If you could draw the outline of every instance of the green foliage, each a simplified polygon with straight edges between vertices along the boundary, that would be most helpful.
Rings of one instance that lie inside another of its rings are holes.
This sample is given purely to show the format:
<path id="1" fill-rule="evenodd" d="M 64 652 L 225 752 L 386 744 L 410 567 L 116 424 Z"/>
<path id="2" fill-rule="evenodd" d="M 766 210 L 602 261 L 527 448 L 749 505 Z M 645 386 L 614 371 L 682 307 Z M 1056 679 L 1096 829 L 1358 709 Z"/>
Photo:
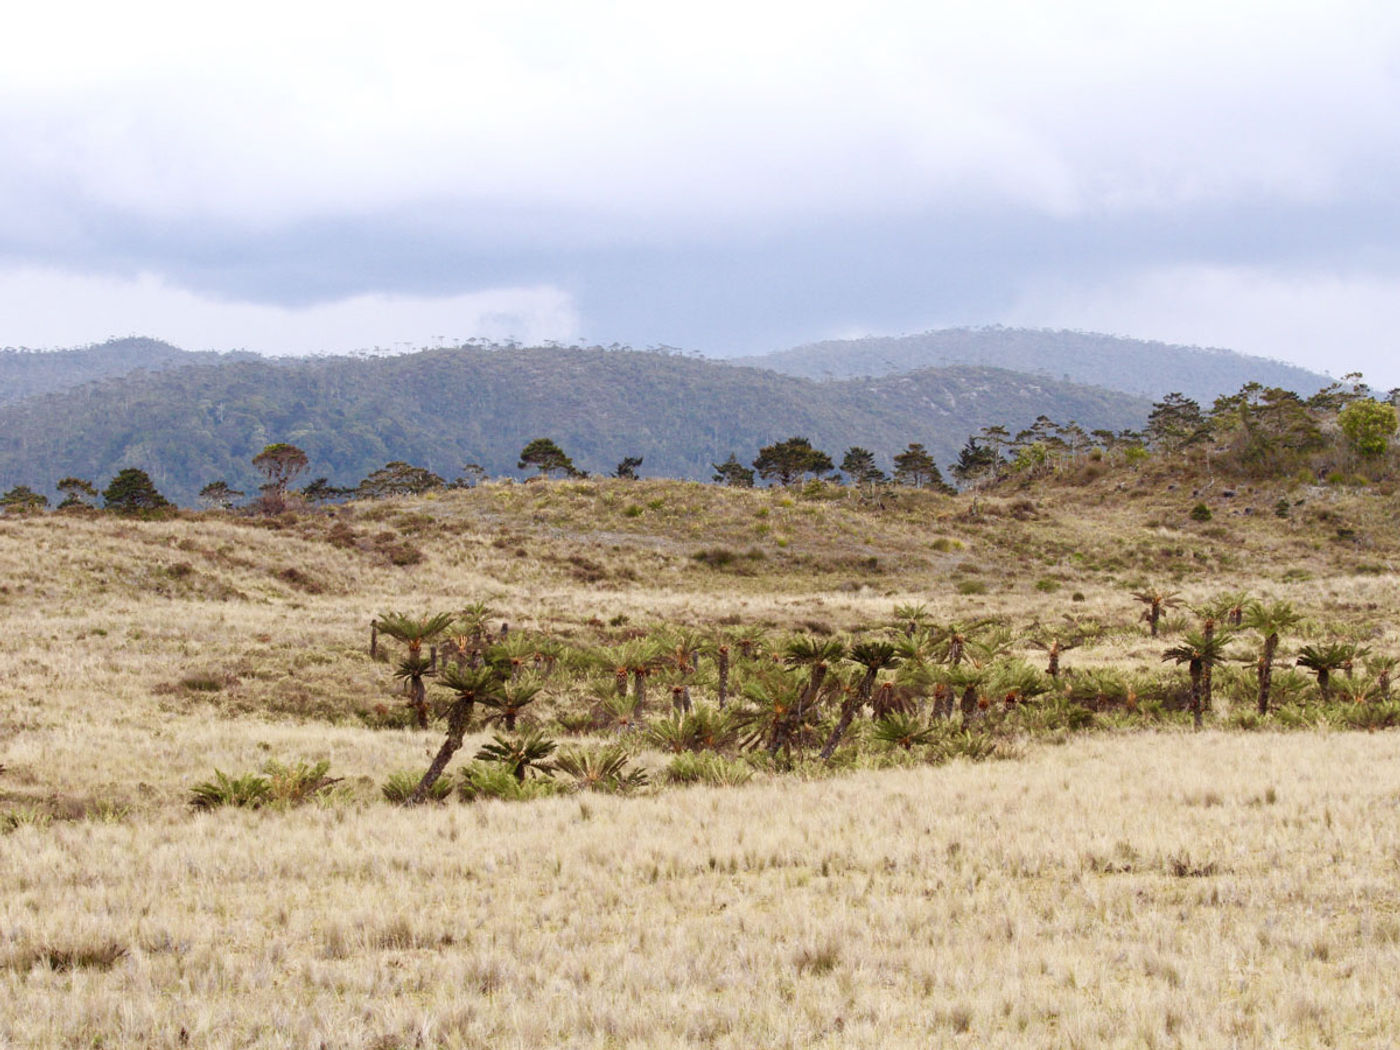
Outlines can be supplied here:
<path id="1" fill-rule="evenodd" d="M 465 802 L 480 801 L 494 799 L 504 801 L 526 801 L 558 794 L 566 788 L 562 783 L 546 778 L 519 779 L 513 775 L 508 767 L 493 761 L 477 761 L 463 767 L 459 775 L 457 786 L 459 798 Z M 446 780 L 438 783 L 447 785 Z"/>
<path id="2" fill-rule="evenodd" d="M 193 808 L 207 810 L 228 806 L 254 809 L 266 807 L 293 807 L 313 801 L 324 801 L 331 797 L 339 780 L 328 776 L 329 760 L 310 763 L 301 760 L 289 765 L 270 759 L 259 773 L 247 773 L 234 778 L 216 769 L 214 779 L 196 785 L 191 791 L 190 803 Z"/>
<path id="3" fill-rule="evenodd" d="M 731 487 L 752 488 L 755 482 L 755 471 L 739 462 L 735 454 L 731 452 L 723 464 L 710 464 L 715 472 L 711 480 Z"/>
<path id="4" fill-rule="evenodd" d="M 578 473 L 571 459 L 551 438 L 535 438 L 526 445 L 521 452 L 517 465 L 518 469 L 537 469 L 542 476 L 549 476 L 556 472 L 570 476 Z"/>
<path id="5" fill-rule="evenodd" d="M 197 809 L 210 810 L 224 806 L 259 808 L 269 801 L 271 794 L 271 785 L 266 777 L 252 773 L 231 777 L 216 769 L 214 780 L 200 783 L 191 790 L 190 805 Z"/>
<path id="6" fill-rule="evenodd" d="M 94 506 L 100 494 L 90 481 L 72 476 L 61 478 L 55 486 L 64 497 L 57 507 L 61 510 L 77 508 L 88 508 Z"/>
<path id="7" fill-rule="evenodd" d="M 103 493 L 105 509 L 119 514 L 131 516 L 156 514 L 170 508 L 171 504 L 158 491 L 148 475 L 142 470 L 135 468 L 127 468 L 120 471 L 111 481 Z"/>
<path id="8" fill-rule="evenodd" d="M 1190 519 L 1197 522 L 1206 522 L 1211 520 L 1213 516 L 1211 509 L 1203 502 L 1198 502 L 1192 509 L 1189 514 Z"/>
<path id="9" fill-rule="evenodd" d="M 392 773 L 381 786 L 381 793 L 385 800 L 395 805 L 404 805 L 413 797 L 426 771 L 399 770 Z M 427 801 L 444 802 L 452 791 L 451 781 L 444 779 L 438 779 L 428 788 Z"/>
<path id="10" fill-rule="evenodd" d="M 737 787 L 747 783 L 754 777 L 754 769 L 749 764 L 711 752 L 689 753 L 676 754 L 665 771 L 666 782 L 673 784 L 704 784 L 723 787 Z"/>
<path id="11" fill-rule="evenodd" d="M 201 502 L 208 506 L 225 510 L 229 510 L 237 500 L 246 495 L 243 491 L 231 488 L 224 480 L 218 480 L 205 485 L 199 490 L 199 498 Z"/>
<path id="12" fill-rule="evenodd" d="M 905 751 L 930 743 L 939 737 L 938 731 L 915 716 L 901 712 L 892 712 L 875 723 L 872 735 L 873 739 L 889 748 L 899 748 Z"/>
<path id="13" fill-rule="evenodd" d="M 441 477 L 424 468 L 413 466 L 404 461 L 392 461 L 365 477 L 354 491 L 359 497 L 373 499 L 420 494 L 445 487 L 445 482 Z"/>
<path id="14" fill-rule="evenodd" d="M 874 452 L 859 446 L 853 446 L 847 450 L 843 458 L 840 469 L 850 480 L 853 484 L 869 486 L 886 483 L 890 478 L 876 465 Z"/>
<path id="15" fill-rule="evenodd" d="M 334 487 L 351 485 L 390 460 L 439 465 L 477 462 L 491 476 L 510 473 L 523 446 L 540 434 L 551 434 L 581 469 L 609 473 L 624 452 L 645 455 L 649 471 L 661 476 L 702 479 L 730 449 L 747 460 L 777 433 L 807 433 L 817 442 L 893 450 L 912 440 L 923 442 L 940 462 L 953 458 L 961 436 L 988 416 L 1018 423 L 1052 403 L 1055 411 L 1097 427 L 1140 425 L 1147 401 L 1035 378 L 1026 379 L 969 367 L 884 380 L 818 383 L 686 356 L 591 348 L 462 347 L 384 358 L 337 358 L 272 362 L 252 357 L 195 357 L 193 367 L 147 374 L 73 390 L 58 404 L 37 400 L 0 407 L 0 489 L 66 474 L 106 478 L 128 464 L 129 435 L 140 432 L 142 462 L 172 499 L 194 505 L 200 487 L 214 477 L 249 492 L 263 481 L 250 464 L 274 434 L 289 434 Z M 930 416 L 929 402 L 951 406 L 946 415 Z"/>
<path id="16" fill-rule="evenodd" d="M 627 793 L 644 787 L 649 780 L 645 770 L 628 768 L 630 759 L 624 748 L 614 745 L 598 749 L 573 748 L 560 751 L 554 761 L 555 771 L 573 780 L 573 789 L 613 793 Z"/>
<path id="17" fill-rule="evenodd" d="M 1397 428 L 1397 411 L 1394 405 L 1366 398 L 1352 401 L 1345 406 L 1338 415 L 1338 423 L 1354 451 L 1363 456 L 1374 457 L 1385 453 Z"/>
<path id="18" fill-rule="evenodd" d="M 305 470 L 309 462 L 306 453 L 297 446 L 283 442 L 266 445 L 261 452 L 252 458 L 251 463 L 266 479 L 264 490 L 276 506 L 279 510 L 288 484 Z"/>
<path id="19" fill-rule="evenodd" d="M 501 763 L 517 781 L 524 781 L 531 772 L 548 776 L 553 769 L 548 760 L 558 745 L 537 730 L 516 736 L 493 736 L 493 742 L 482 746 L 476 754 L 477 761 Z"/>
<path id="20" fill-rule="evenodd" d="M 48 500 L 46 496 L 35 492 L 25 485 L 19 485 L 0 495 L 0 512 L 7 516 L 21 516 L 38 513 L 48 506 Z"/>
<path id="21" fill-rule="evenodd" d="M 629 456 L 622 459 L 613 473 L 614 478 L 629 480 L 638 480 L 637 469 L 641 467 L 644 457 L 633 457 Z"/>
<path id="22" fill-rule="evenodd" d="M 1152 406 L 1145 433 L 1153 448 L 1166 453 L 1173 453 L 1203 443 L 1209 436 L 1209 427 L 1198 403 L 1178 392 L 1173 392 Z"/>
<path id="23" fill-rule="evenodd" d="M 944 480 L 936 463 L 922 443 L 910 443 L 904 451 L 894 456 L 894 478 L 897 483 L 917 488 L 930 487 L 937 491 L 948 493 L 953 491 Z"/>
<path id="24" fill-rule="evenodd" d="M 754 470 L 766 481 L 774 481 L 785 487 L 809 475 L 827 473 L 833 470 L 833 463 L 827 454 L 814 448 L 807 437 L 794 436 L 786 440 L 762 447 L 753 463 Z"/>

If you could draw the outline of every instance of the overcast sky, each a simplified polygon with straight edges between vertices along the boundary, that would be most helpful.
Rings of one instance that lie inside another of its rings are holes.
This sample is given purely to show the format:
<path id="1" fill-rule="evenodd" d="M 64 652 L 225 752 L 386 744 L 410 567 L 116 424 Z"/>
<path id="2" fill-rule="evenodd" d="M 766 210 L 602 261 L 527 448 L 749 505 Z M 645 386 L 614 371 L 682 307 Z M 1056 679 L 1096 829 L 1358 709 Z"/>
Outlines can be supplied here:
<path id="1" fill-rule="evenodd" d="M 759 352 L 821 338 L 995 323 L 1077 328 L 1231 348 L 1400 386 L 1400 90 L 1400 6 L 1391 0 L 1168 0 L 736 2 L 265 3 L 49 3 L 8 9 L 0 53 L 0 346 L 68 347 L 133 333 L 160 337 L 187 348 L 293 353 L 415 347 L 476 337 L 671 345 L 718 355 Z"/>

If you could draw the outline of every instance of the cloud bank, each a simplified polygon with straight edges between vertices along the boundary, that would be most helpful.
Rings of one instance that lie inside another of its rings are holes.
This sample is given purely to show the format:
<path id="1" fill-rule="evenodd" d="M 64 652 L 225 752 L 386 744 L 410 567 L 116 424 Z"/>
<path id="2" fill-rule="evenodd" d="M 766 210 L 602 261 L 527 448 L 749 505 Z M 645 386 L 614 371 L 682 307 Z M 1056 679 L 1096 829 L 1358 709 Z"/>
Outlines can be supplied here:
<path id="1" fill-rule="evenodd" d="M 245 4 L 220 12 L 138 0 L 132 4 L 58 3 L 16 11 L 0 44 L 0 268 L 0 342 L 64 343 L 85 314 L 84 342 L 130 327 L 117 295 L 79 295 L 88 281 L 167 294 L 178 316 L 150 334 L 198 329 L 210 345 L 273 344 L 310 351 L 339 341 L 337 316 L 404 325 L 382 341 L 494 334 L 494 300 L 526 331 L 739 353 L 842 331 L 911 329 L 943 323 L 1065 324 L 1205 342 L 1299 360 L 1320 340 L 1378 347 L 1393 319 L 1384 295 L 1400 275 L 1394 186 L 1400 178 L 1400 8 L 1371 0 L 1316 2 L 968 3 L 565 3 Z M 50 327 L 15 298 L 37 274 L 68 275 L 74 298 L 58 299 L 63 280 L 49 279 Z"/>

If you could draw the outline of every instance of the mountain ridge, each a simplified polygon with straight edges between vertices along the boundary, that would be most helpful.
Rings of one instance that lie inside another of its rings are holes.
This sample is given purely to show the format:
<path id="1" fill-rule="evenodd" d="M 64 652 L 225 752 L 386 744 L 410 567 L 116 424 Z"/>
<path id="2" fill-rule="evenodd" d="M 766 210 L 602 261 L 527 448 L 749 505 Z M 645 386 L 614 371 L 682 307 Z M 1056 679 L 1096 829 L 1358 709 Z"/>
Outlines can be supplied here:
<path id="1" fill-rule="evenodd" d="M 1176 391 L 1209 406 L 1217 396 L 1232 394 L 1250 380 L 1291 390 L 1305 396 L 1330 383 L 1332 378 L 1294 365 L 1221 348 L 1205 348 L 1071 330 L 990 326 L 938 329 L 910 335 L 869 337 L 820 341 L 765 354 L 729 359 L 732 363 L 816 379 L 842 379 L 862 375 L 876 376 L 953 364 L 982 365 L 1096 385 L 1155 400 Z"/>
<path id="2" fill-rule="evenodd" d="M 838 459 L 850 445 L 868 446 L 887 469 L 893 454 L 912 442 L 924 443 L 942 465 L 952 460 L 968 435 L 987 425 L 1026 426 L 1041 413 L 1091 429 L 1141 427 L 1150 406 L 1144 398 L 1000 370 L 958 367 L 828 384 L 686 355 L 619 349 L 457 347 L 386 357 L 242 358 L 109 378 L 0 407 L 0 491 L 21 483 L 52 494 L 54 481 L 68 474 L 101 483 L 128 465 L 146 470 L 168 498 L 192 504 L 201 486 L 216 479 L 253 492 L 259 480 L 248 461 L 268 443 L 285 440 L 305 449 L 311 461 L 306 475 L 350 486 L 390 460 L 406 460 L 451 479 L 472 461 L 493 475 L 514 474 L 519 450 L 534 437 L 552 436 L 585 471 L 609 473 L 624 456 L 643 456 L 643 474 L 708 479 L 713 465 L 733 452 L 747 463 L 764 444 L 801 434 Z"/>

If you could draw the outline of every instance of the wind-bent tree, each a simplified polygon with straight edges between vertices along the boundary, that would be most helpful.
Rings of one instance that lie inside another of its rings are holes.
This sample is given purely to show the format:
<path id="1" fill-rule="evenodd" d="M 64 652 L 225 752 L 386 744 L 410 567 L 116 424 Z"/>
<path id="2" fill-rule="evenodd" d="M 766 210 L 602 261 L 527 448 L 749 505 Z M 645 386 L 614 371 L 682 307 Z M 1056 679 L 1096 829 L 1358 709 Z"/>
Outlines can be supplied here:
<path id="1" fill-rule="evenodd" d="M 97 488 L 89 481 L 68 475 L 59 481 L 55 487 L 65 496 L 56 509 L 65 510 L 94 507 L 99 495 Z"/>
<path id="2" fill-rule="evenodd" d="M 327 477 L 318 477 L 301 488 L 298 493 L 302 498 L 313 504 L 320 504 L 338 501 L 346 498 L 354 494 L 355 490 L 332 485 Z"/>
<path id="3" fill-rule="evenodd" d="M 776 481 L 785 487 L 809 475 L 829 473 L 834 469 L 832 461 L 826 453 L 812 447 L 809 438 L 796 436 L 783 441 L 762 447 L 752 465 L 759 476 L 768 481 Z"/>
<path id="4" fill-rule="evenodd" d="M 463 743 L 465 732 L 469 728 L 475 704 L 485 698 L 497 695 L 502 687 L 499 677 L 493 668 L 463 668 L 450 664 L 443 668 L 438 683 L 448 689 L 455 695 L 447 711 L 447 736 L 429 768 L 412 794 L 406 801 L 406 805 L 416 805 L 427 799 L 432 788 Z"/>
<path id="5" fill-rule="evenodd" d="M 629 456 L 623 458 L 619 463 L 614 473 L 614 478 L 629 480 L 638 480 L 637 469 L 641 467 L 644 457 L 635 457 Z"/>
<path id="6" fill-rule="evenodd" d="M 1142 619 L 1148 621 L 1151 637 L 1157 637 L 1159 632 L 1159 622 L 1164 610 L 1180 607 L 1183 603 L 1178 596 L 1179 592 L 1168 592 L 1153 587 L 1143 591 L 1133 593 L 1134 598 L 1146 606 Z"/>
<path id="7" fill-rule="evenodd" d="M 537 469 L 541 477 L 550 477 L 556 472 L 572 477 L 578 473 L 571 459 L 551 438 L 536 438 L 527 444 L 522 451 L 517 465 L 518 469 Z"/>
<path id="8" fill-rule="evenodd" d="M 295 445 L 281 442 L 265 446 L 263 450 L 252 459 L 252 465 L 268 480 L 262 488 L 265 510 L 276 514 L 285 508 L 286 491 L 289 484 L 307 468 L 309 461 L 305 452 Z"/>
<path id="9" fill-rule="evenodd" d="M 739 462 L 732 451 L 727 460 L 721 464 L 711 464 L 715 472 L 712 479 L 717 483 L 732 487 L 753 488 L 755 480 L 755 471 Z"/>
<path id="10" fill-rule="evenodd" d="M 425 468 L 413 466 L 403 461 L 392 461 L 373 472 L 360 482 L 355 493 L 364 498 L 376 499 L 406 495 L 415 495 L 445 487 L 445 482 L 441 477 Z"/>
<path id="11" fill-rule="evenodd" d="M 1207 669 L 1225 661 L 1228 657 L 1227 649 L 1230 638 L 1229 632 L 1223 632 L 1207 637 L 1205 633 L 1192 631 L 1186 634 L 1180 643 L 1164 652 L 1162 658 L 1163 662 L 1173 662 L 1187 665 L 1190 682 L 1190 704 L 1195 728 L 1200 729 L 1203 724 L 1203 702 L 1202 683 Z"/>
<path id="12" fill-rule="evenodd" d="M 1268 604 L 1253 602 L 1246 607 L 1241 622 L 1244 628 L 1255 631 L 1263 637 L 1262 647 L 1257 659 L 1257 711 L 1262 716 L 1268 713 L 1271 694 L 1273 668 L 1280 640 L 1280 634 L 1296 626 L 1302 618 L 1288 601 L 1275 601 Z"/>
<path id="13" fill-rule="evenodd" d="M 123 515 L 149 515 L 172 508 L 172 504 L 161 495 L 145 471 L 136 468 L 126 468 L 118 473 L 103 492 L 104 509 Z"/>
<path id="14" fill-rule="evenodd" d="M 481 483 L 487 478 L 487 470 L 476 462 L 469 462 L 463 466 L 461 475 L 454 481 L 453 486 L 460 488 L 472 488 Z"/>
<path id="15" fill-rule="evenodd" d="M 847 655 L 848 659 L 860 666 L 864 671 L 856 688 L 845 700 L 837 723 L 818 756 L 823 760 L 829 760 L 857 714 L 871 699 L 875 682 L 879 671 L 899 666 L 895 645 L 882 641 L 867 641 L 854 644 Z"/>
<path id="16" fill-rule="evenodd" d="M 0 496 L 0 510 L 7 516 L 23 516 L 40 512 L 48 506 L 48 498 L 24 485 L 18 485 Z"/>
<path id="17" fill-rule="evenodd" d="M 242 491 L 231 488 L 225 480 L 218 480 L 203 486 L 199 492 L 199 499 L 209 507 L 224 510 L 230 510 L 234 503 L 246 494 Z"/>

